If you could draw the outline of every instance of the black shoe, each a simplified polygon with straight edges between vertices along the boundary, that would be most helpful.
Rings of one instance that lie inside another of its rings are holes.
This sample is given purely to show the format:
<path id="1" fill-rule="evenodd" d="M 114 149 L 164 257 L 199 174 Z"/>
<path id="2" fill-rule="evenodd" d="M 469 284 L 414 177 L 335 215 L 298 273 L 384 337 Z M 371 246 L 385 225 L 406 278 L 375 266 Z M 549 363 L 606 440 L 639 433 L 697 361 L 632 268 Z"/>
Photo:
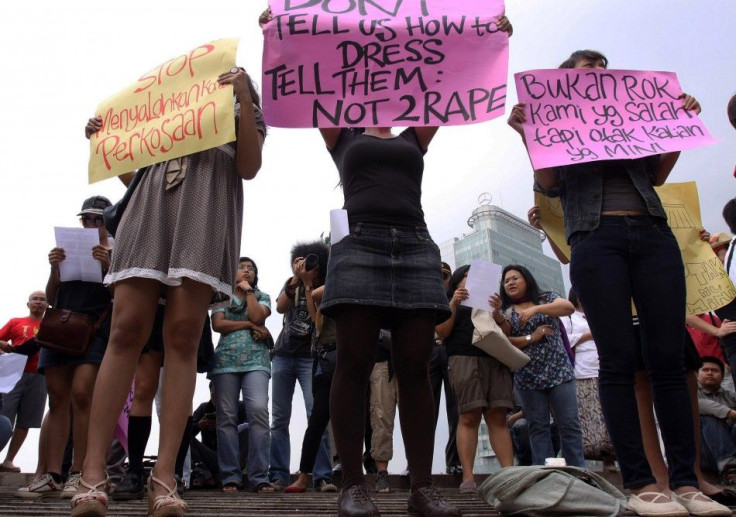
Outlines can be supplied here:
<path id="1" fill-rule="evenodd" d="M 375 461 L 370 454 L 367 452 L 363 454 L 363 463 L 366 474 L 370 475 L 374 475 L 378 473 L 377 465 Z"/>
<path id="2" fill-rule="evenodd" d="M 448 475 L 461 476 L 462 476 L 463 472 L 462 466 L 458 465 L 451 465 L 447 467 L 446 472 Z"/>
<path id="3" fill-rule="evenodd" d="M 143 499 L 144 495 L 144 484 L 142 474 L 128 470 L 122 480 L 117 486 L 111 496 L 113 500 L 119 501 L 138 500 Z"/>
<path id="4" fill-rule="evenodd" d="M 177 488 L 177 492 L 178 496 L 182 499 L 184 498 L 184 493 L 185 493 L 187 489 L 186 484 L 182 477 L 176 473 L 174 477 L 176 482 Z"/>
<path id="5" fill-rule="evenodd" d="M 379 517 L 380 513 L 370 497 L 371 488 L 365 483 L 361 483 L 341 490 L 338 500 L 338 517 Z"/>
<path id="6" fill-rule="evenodd" d="M 724 505 L 729 506 L 736 506 L 736 492 L 732 489 L 730 487 L 726 487 L 721 491 L 714 494 L 707 496 L 715 501 Z"/>
<path id="7" fill-rule="evenodd" d="M 459 509 L 447 503 L 442 497 L 437 489 L 432 486 L 426 486 L 418 489 L 412 492 L 408 500 L 408 513 L 411 515 L 418 515 L 426 517 L 460 517 L 462 514 Z"/>

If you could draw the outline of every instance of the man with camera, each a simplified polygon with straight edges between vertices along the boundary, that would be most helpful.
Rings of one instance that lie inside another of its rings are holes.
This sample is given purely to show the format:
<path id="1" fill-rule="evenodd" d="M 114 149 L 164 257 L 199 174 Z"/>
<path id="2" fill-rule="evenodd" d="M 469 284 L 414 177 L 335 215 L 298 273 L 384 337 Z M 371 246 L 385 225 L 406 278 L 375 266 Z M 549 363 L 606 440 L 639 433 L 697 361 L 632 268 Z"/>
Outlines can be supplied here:
<path id="1" fill-rule="evenodd" d="M 291 251 L 292 276 L 287 279 L 282 290 L 277 299 L 276 311 L 284 315 L 283 328 L 276 341 L 272 361 L 272 408 L 270 474 L 271 481 L 277 489 L 281 489 L 291 483 L 290 468 L 290 438 L 289 429 L 294 391 L 297 380 L 302 390 L 307 417 L 311 415 L 313 403 L 312 386 L 312 365 L 311 346 L 314 324 L 308 313 L 306 290 L 312 289 L 312 285 L 305 285 L 302 279 L 305 272 L 314 270 L 320 263 L 326 264 L 329 251 L 326 245 L 320 241 L 313 242 L 296 244 Z M 315 487 L 319 486 L 321 481 L 331 479 L 332 474 L 329 451 L 329 441 L 327 431 L 325 431 L 317 456 L 313 473 Z"/>

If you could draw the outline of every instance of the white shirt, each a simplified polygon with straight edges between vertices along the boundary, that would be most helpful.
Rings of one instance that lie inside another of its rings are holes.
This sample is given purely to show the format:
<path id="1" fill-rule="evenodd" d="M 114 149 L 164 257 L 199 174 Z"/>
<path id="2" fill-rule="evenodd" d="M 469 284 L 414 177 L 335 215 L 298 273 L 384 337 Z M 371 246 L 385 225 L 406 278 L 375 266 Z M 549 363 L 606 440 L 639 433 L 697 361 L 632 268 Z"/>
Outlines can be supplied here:
<path id="1" fill-rule="evenodd" d="M 569 339 L 570 344 L 575 352 L 575 365 L 574 370 L 576 379 L 584 379 L 597 378 L 599 375 L 599 360 L 596 345 L 592 339 L 580 343 L 581 336 L 590 330 L 588 325 L 586 316 L 582 312 L 576 311 L 569 317 L 565 317 L 561 318 Z"/>

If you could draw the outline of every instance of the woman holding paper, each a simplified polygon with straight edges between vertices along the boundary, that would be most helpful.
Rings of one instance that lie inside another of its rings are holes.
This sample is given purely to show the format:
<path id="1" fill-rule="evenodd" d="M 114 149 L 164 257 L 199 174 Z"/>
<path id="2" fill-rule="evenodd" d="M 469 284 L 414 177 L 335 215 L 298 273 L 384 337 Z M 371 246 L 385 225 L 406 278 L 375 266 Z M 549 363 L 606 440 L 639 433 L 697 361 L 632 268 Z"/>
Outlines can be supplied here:
<path id="1" fill-rule="evenodd" d="M 510 265 L 503 268 L 500 295 L 492 295 L 493 317 L 508 336 L 512 344 L 523 350 L 531 360 L 514 373 L 514 384 L 521 397 L 524 414 L 528 422 L 533 464 L 543 465 L 546 459 L 555 456 L 550 429 L 550 408 L 560 433 L 561 454 L 568 465 L 585 467 L 582 438 L 578 413 L 573 365 L 564 345 L 559 317 L 570 316 L 574 311 L 573 304 L 552 292 L 541 292 L 535 279 L 526 267 L 518 265 Z"/>
<path id="2" fill-rule="evenodd" d="M 632 491 L 628 506 L 639 515 L 732 515 L 730 510 L 700 493 L 693 469 L 695 454 L 691 407 L 685 376 L 682 329 L 685 323 L 685 290 L 684 269 L 678 245 L 667 223 L 667 216 L 653 187 L 664 183 L 679 157 L 678 151 L 638 159 L 599 161 L 534 171 L 537 188 L 562 200 L 566 237 L 571 247 L 570 278 L 584 308 L 598 349 L 600 362 L 600 398 L 603 411 L 621 470 L 625 487 Z M 644 345 L 642 351 L 654 394 L 654 403 L 669 463 L 671 498 L 658 490 L 644 453 L 634 390 L 637 350 L 631 322 L 631 303 L 632 297 L 638 313 Z M 575 51 L 559 68 L 605 69 L 608 63 L 605 56 L 595 51 Z M 523 125 L 527 119 L 523 104 L 513 107 L 508 123 L 523 136 Z M 696 99 L 682 93 L 683 108 L 699 114 L 700 106 Z"/>
<path id="3" fill-rule="evenodd" d="M 87 315 L 100 327 L 88 352 L 83 358 L 43 348 L 39 357 L 38 372 L 44 374 L 49 398 L 49 411 L 45 424 L 47 429 L 39 446 L 46 460 L 47 472 L 40 473 L 28 487 L 21 488 L 16 494 L 21 497 L 32 498 L 60 492 L 61 497 L 70 498 L 75 494 L 86 453 L 90 416 L 91 395 L 107 344 L 110 327 L 109 309 L 111 302 L 110 292 L 100 281 L 109 268 L 112 245 L 102 221 L 102 210 L 111 204 L 104 196 L 94 196 L 84 201 L 79 217 L 83 227 L 99 235 L 99 244 L 89 250 L 90 257 L 98 262 L 98 282 L 62 279 L 60 270 L 68 255 L 62 247 L 54 247 L 47 256 L 51 267 L 46 289 L 46 298 L 55 309 L 68 310 Z M 72 436 L 74 448 L 74 457 L 66 483 L 60 487 L 64 451 L 69 437 L 70 417 L 72 417 Z"/>
<path id="4" fill-rule="evenodd" d="M 109 344 L 94 391 L 91 420 L 96 423 L 91 434 L 79 489 L 71 504 L 73 516 L 104 516 L 107 504 L 105 462 L 116 420 L 129 390 L 140 352 L 150 334 L 159 298 L 166 299 L 163 333 L 166 360 L 163 369 L 161 431 L 157 463 L 148 480 L 149 513 L 155 517 L 183 515 L 187 505 L 177 496 L 174 468 L 181 437 L 190 412 L 195 380 L 197 349 L 207 309 L 227 305 L 232 295 L 232 283 L 236 276 L 241 236 L 243 196 L 241 179 L 253 179 L 261 165 L 261 150 L 266 132 L 255 89 L 244 68 L 234 68 L 218 77 L 219 85 L 232 85 L 236 102 L 236 142 L 150 166 L 134 191 L 117 231 L 116 253 L 105 281 L 113 286 L 115 299 Z M 101 118 L 91 118 L 85 130 L 87 137 L 101 129 Z"/>
<path id="5" fill-rule="evenodd" d="M 507 410 L 514 409 L 511 373 L 507 367 L 472 343 L 474 327 L 471 317 L 472 308 L 460 304 L 469 297 L 465 285 L 470 266 L 466 265 L 458 268 L 452 275 L 448 294 L 451 317 L 436 327 L 436 334 L 444 340 L 449 362 L 448 368 L 450 381 L 458 405 L 459 417 L 457 431 L 457 447 L 462 469 L 463 479 L 459 489 L 461 493 L 475 493 L 477 489 L 474 479 L 473 468 L 478 439 L 478 431 L 482 418 L 486 422 L 492 447 L 501 467 L 513 466 L 514 461 L 512 440 L 506 421 Z"/>

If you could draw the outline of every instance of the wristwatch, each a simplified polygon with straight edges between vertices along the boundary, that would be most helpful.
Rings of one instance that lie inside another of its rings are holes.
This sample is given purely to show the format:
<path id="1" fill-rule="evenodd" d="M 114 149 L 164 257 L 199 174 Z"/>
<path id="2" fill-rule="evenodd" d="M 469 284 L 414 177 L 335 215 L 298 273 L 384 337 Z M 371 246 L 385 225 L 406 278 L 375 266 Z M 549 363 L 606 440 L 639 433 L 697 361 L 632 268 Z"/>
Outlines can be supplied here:
<path id="1" fill-rule="evenodd" d="M 530 343 L 531 343 L 532 338 L 530 334 L 529 334 L 525 336 L 526 341 Z"/>

